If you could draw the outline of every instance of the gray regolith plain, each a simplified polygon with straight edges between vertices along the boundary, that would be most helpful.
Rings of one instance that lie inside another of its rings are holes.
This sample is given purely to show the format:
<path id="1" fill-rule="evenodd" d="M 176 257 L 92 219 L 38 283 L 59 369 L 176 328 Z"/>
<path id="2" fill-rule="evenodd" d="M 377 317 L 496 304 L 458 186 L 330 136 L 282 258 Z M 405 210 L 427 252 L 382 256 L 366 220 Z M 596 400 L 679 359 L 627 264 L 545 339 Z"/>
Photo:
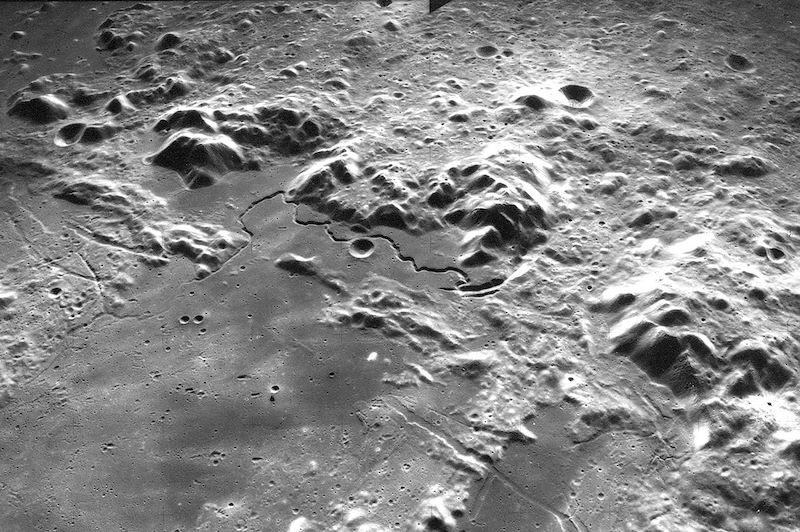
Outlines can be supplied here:
<path id="1" fill-rule="evenodd" d="M 449 0 L 264 1 L 252 2 L 5 2 L 0 9 L 0 532 L 390 532 L 788 532 L 800 530 L 800 5 L 797 0 Z"/>

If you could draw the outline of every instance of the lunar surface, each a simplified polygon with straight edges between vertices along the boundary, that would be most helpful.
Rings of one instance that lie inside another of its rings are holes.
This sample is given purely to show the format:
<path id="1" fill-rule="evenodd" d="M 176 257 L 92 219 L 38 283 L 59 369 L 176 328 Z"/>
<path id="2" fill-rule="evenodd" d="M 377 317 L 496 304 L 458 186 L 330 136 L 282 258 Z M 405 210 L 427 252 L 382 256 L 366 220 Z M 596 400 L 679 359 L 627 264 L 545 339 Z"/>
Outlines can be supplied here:
<path id="1" fill-rule="evenodd" d="M 425 1 L 421 0 L 270 1 L 255 2 L 63 2 L 3 3 L 0 27 L 0 531 L 512 532 L 677 531 L 786 532 L 800 530 L 800 200 L 800 5 L 794 0 Z"/>

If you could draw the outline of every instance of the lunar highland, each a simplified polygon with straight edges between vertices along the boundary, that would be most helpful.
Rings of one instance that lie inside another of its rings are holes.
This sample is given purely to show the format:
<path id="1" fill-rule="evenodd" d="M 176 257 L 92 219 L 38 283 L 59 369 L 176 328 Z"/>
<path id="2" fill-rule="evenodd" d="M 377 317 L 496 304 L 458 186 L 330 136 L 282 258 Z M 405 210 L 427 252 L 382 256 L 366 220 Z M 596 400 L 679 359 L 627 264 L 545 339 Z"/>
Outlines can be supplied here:
<path id="1" fill-rule="evenodd" d="M 268 1 L 256 2 L 10 2 L 0 5 L 0 414 L 0 532 L 173 531 L 385 532 L 612 531 L 787 532 L 800 530 L 800 174 L 800 4 L 795 2 L 612 0 Z"/>

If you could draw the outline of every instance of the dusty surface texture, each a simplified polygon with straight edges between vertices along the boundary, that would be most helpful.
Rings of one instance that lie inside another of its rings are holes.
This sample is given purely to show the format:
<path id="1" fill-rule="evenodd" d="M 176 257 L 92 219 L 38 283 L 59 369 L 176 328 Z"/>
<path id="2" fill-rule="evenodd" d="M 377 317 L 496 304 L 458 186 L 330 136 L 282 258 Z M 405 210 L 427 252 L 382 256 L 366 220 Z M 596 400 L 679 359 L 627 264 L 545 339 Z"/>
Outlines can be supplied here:
<path id="1" fill-rule="evenodd" d="M 793 1 L 453 1 L 429 15 L 424 1 L 13 3 L 3 5 L 0 142 L 0 530 L 355 531 L 791 531 L 800 523 L 800 408 L 796 392 L 800 370 L 800 205 L 797 200 L 800 132 L 800 7 Z"/>

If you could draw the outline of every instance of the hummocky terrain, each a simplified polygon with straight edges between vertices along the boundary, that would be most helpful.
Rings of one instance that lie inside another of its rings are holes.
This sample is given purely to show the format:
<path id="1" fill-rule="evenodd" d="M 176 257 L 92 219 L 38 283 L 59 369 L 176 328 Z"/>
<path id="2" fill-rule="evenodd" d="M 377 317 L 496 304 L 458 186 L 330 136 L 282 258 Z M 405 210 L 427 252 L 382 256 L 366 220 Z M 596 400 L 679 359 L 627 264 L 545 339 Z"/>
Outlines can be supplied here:
<path id="1" fill-rule="evenodd" d="M 453 1 L 430 14 L 426 0 L 3 3 L 0 57 L 0 434 L 0 530 L 7 531 L 547 531 L 792 531 L 800 520 L 800 201 L 800 6 L 794 1 Z"/>

